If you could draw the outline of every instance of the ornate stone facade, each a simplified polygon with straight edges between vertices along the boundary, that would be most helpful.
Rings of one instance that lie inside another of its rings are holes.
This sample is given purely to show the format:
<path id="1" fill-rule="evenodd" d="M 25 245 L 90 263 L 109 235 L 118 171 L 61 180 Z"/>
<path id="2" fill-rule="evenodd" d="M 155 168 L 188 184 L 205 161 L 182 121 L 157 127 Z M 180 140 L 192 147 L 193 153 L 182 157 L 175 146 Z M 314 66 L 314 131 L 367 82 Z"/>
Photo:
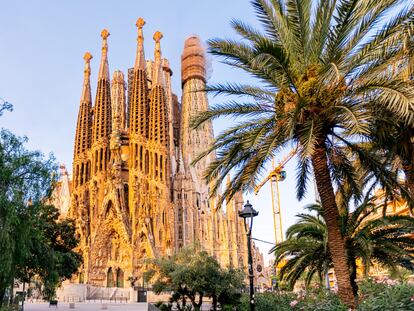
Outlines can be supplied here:
<path id="1" fill-rule="evenodd" d="M 83 87 L 76 130 L 73 166 L 73 178 L 71 182 L 69 217 L 75 218 L 82 243 L 79 248 L 84 258 L 84 265 L 80 274 L 85 282 L 98 286 L 119 287 L 126 285 L 129 276 L 141 277 L 146 268 L 144 258 L 170 255 L 186 245 L 197 242 L 218 260 L 224 266 L 247 267 L 246 238 L 242 220 L 237 215 L 243 204 L 242 194 L 238 194 L 222 208 L 216 204 L 216 198 L 210 198 L 208 185 L 202 179 L 203 172 L 212 158 L 206 158 L 193 167 L 191 163 L 199 152 L 203 151 L 213 139 L 212 124 L 207 124 L 197 130 L 190 129 L 189 120 L 195 113 L 208 108 L 207 95 L 203 90 L 205 86 L 205 54 L 198 37 L 193 36 L 186 40 L 182 57 L 182 104 L 171 91 L 171 79 L 172 73 L 167 60 L 162 58 L 160 44 L 162 35 L 159 31 L 154 34 L 155 48 L 153 61 L 145 60 L 143 31 L 144 21 L 141 17 L 136 24 L 138 30 L 137 49 L 134 67 L 128 70 L 127 80 L 121 71 L 115 71 L 110 81 L 108 61 L 108 30 L 102 31 L 102 50 L 95 101 L 92 107 L 90 79 L 91 74 L 90 63 L 92 56 L 87 52 L 84 57 L 85 63 Z"/>

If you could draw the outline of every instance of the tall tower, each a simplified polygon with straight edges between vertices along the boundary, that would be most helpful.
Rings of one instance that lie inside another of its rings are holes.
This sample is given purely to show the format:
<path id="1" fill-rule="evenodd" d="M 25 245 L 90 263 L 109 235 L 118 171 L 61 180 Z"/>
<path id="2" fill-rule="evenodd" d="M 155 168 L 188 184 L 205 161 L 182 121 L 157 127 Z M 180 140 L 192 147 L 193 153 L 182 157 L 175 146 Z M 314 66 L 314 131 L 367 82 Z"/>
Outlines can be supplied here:
<path id="1" fill-rule="evenodd" d="M 202 152 L 206 150 L 209 145 L 213 140 L 214 136 L 211 122 L 207 122 L 195 131 L 190 128 L 191 118 L 201 111 L 208 110 L 208 102 L 207 95 L 205 91 L 206 82 L 205 53 L 198 36 L 191 36 L 185 42 L 182 57 L 182 86 L 183 90 L 182 97 L 181 142 L 183 155 L 186 155 L 184 159 L 185 164 L 189 166 L 194 159 Z M 214 155 L 210 155 L 197 163 L 195 166 L 195 172 L 199 181 L 203 181 L 203 174 L 208 165 Z M 207 187 L 208 186 L 203 182 L 201 183 Z"/>
<path id="2" fill-rule="evenodd" d="M 91 73 L 90 62 L 92 55 L 87 51 L 84 56 L 85 63 L 84 74 L 84 78 L 77 123 L 75 138 L 73 172 L 74 184 L 75 186 L 82 185 L 89 179 L 89 171 L 88 152 L 91 146 L 92 103 L 91 94 L 90 77 Z"/>
<path id="3" fill-rule="evenodd" d="M 92 106 L 90 80 L 91 71 L 90 66 L 91 55 L 88 51 L 84 56 L 85 63 L 84 74 L 84 78 L 79 110 L 75 139 L 74 157 L 73 166 L 73 190 L 71 196 L 71 203 L 69 211 L 69 216 L 77 220 L 78 231 L 81 237 L 81 247 L 87 247 L 89 242 L 90 230 L 90 218 L 89 197 L 88 186 L 90 178 L 91 163 L 89 157 L 92 138 L 91 128 L 92 118 Z"/>
<path id="4" fill-rule="evenodd" d="M 137 46 L 134 66 L 129 72 L 130 85 L 129 124 L 129 186 L 130 184 L 129 198 L 131 207 L 133 235 L 132 239 L 134 247 L 133 256 L 133 270 L 135 275 L 139 275 L 142 267 L 139 263 L 147 256 L 151 256 L 154 252 L 154 247 L 150 239 L 147 224 L 145 221 L 147 208 L 149 200 L 149 192 L 150 156 L 147 144 L 149 128 L 149 119 L 148 84 L 146 70 L 146 64 L 143 45 L 144 43 L 143 28 L 145 21 L 140 17 L 136 23 L 138 33 L 137 36 Z"/>
<path id="5" fill-rule="evenodd" d="M 158 254 L 166 251 L 170 252 L 172 248 L 172 227 L 173 207 L 171 201 L 171 173 L 169 147 L 170 136 L 168 121 L 168 112 L 165 82 L 162 65 L 160 41 L 163 36 L 158 30 L 153 37 L 155 42 L 154 59 L 154 63 L 152 67 L 152 76 L 150 98 L 149 138 L 148 146 L 150 157 L 151 193 L 151 201 L 149 205 L 149 210 L 151 225 L 154 231 L 154 237 L 157 242 L 156 246 Z"/>
<path id="6" fill-rule="evenodd" d="M 139 18 L 136 23 L 138 30 L 137 46 L 135 62 L 133 72 L 133 76 L 131 101 L 129 109 L 129 118 L 130 136 L 131 140 L 137 140 L 144 141 L 148 136 L 148 115 L 149 111 L 147 81 L 145 63 L 146 65 L 143 44 L 144 40 L 142 27 L 145 25 L 145 21 L 141 18 Z M 137 160 L 133 154 L 132 159 Z"/>
<path id="7" fill-rule="evenodd" d="M 182 162 L 180 170 L 185 172 L 185 177 L 182 182 L 181 191 L 187 192 L 178 195 L 182 198 L 183 212 L 188 215 L 187 220 L 187 225 L 183 227 L 184 233 L 184 242 L 187 235 L 198 241 L 202 241 L 207 244 L 207 249 L 212 252 L 215 245 L 214 239 L 217 226 L 213 215 L 210 215 L 211 210 L 209 206 L 214 207 L 209 197 L 209 188 L 203 177 L 204 172 L 211 160 L 211 156 L 203 159 L 194 166 L 192 165 L 192 161 L 202 152 L 206 149 L 213 139 L 213 132 L 211 123 L 206 123 L 197 130 L 193 130 L 190 126 L 191 118 L 201 111 L 208 110 L 208 101 L 205 90 L 206 81 L 205 56 L 199 37 L 193 35 L 185 41 L 183 54 L 181 60 L 182 98 L 181 117 L 180 142 Z M 184 218 L 180 216 L 178 219 Z M 191 202 L 190 207 L 188 202 Z"/>
<path id="8" fill-rule="evenodd" d="M 93 112 L 92 141 L 92 159 L 93 175 L 100 175 L 108 169 L 110 154 L 109 143 L 109 139 L 111 132 L 112 119 L 111 118 L 111 103 L 110 82 L 108 60 L 107 56 L 108 48 L 107 39 L 110 34 L 105 28 L 101 33 L 102 41 L 102 53 L 98 77 L 98 82 L 96 94 L 95 104 Z"/>

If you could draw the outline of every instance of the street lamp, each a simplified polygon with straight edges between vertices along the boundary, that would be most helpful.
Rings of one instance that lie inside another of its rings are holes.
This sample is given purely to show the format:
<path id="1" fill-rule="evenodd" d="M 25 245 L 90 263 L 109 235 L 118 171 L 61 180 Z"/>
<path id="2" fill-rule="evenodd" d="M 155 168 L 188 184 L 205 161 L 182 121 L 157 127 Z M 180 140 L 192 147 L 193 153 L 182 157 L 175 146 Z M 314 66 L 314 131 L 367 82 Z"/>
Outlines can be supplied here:
<path id="1" fill-rule="evenodd" d="M 253 217 L 256 217 L 258 215 L 258 211 L 254 210 L 248 199 L 247 202 L 244 206 L 242 211 L 239 211 L 239 217 L 243 218 L 247 237 L 248 259 L 248 267 L 250 286 L 250 310 L 253 311 L 255 310 L 254 289 L 254 283 L 253 285 L 254 280 L 253 269 L 252 257 L 251 248 L 251 236 L 253 221 Z"/>

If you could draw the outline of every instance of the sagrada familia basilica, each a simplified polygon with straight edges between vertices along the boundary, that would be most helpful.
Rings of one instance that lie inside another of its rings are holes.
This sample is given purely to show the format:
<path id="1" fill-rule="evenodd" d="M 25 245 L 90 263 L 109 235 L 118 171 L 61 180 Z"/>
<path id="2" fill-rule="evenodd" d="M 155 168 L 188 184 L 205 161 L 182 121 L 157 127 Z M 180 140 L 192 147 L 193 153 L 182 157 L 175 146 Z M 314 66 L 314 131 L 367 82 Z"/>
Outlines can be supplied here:
<path id="1" fill-rule="evenodd" d="M 78 116 L 74 147 L 73 172 L 71 180 L 64 168 L 62 178 L 57 189 L 56 202 L 64 216 L 75 219 L 81 242 L 79 249 L 84 259 L 83 267 L 78 276 L 79 281 L 98 286 L 113 287 L 123 287 L 131 275 L 140 279 L 147 266 L 144 259 L 171 255 L 184 246 L 196 243 L 216 257 L 222 266 L 235 267 L 247 267 L 246 237 L 243 222 L 237 215 L 243 204 L 242 193 L 237 195 L 223 206 L 218 206 L 218 197 L 210 196 L 209 186 L 203 179 L 203 172 L 215 155 L 210 156 L 193 165 L 191 161 L 213 141 L 212 124 L 208 123 L 196 130 L 190 129 L 191 116 L 209 107 L 205 91 L 206 78 L 205 53 L 197 36 L 191 36 L 185 42 L 181 60 L 182 97 L 180 102 L 171 87 L 172 72 L 168 60 L 162 57 L 160 44 L 162 35 L 159 31 L 154 34 L 155 47 L 153 60 L 146 60 L 144 53 L 143 21 L 141 17 L 136 24 L 138 32 L 135 65 L 125 74 L 118 70 L 114 71 L 111 80 L 108 62 L 108 30 L 102 30 L 102 48 L 95 100 L 93 105 L 90 79 L 92 55 L 86 52 L 83 84 Z M 256 262 L 264 261 L 257 251 Z"/>

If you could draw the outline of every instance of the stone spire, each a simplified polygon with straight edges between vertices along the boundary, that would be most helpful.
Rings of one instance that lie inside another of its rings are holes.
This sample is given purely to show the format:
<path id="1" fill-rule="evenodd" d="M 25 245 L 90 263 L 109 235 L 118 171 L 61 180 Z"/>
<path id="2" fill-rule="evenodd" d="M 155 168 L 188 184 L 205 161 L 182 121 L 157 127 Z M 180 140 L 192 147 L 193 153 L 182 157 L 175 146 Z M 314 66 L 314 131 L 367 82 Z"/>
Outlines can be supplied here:
<path id="1" fill-rule="evenodd" d="M 132 98 L 129 109 L 129 127 L 131 138 L 133 134 L 139 135 L 140 139 L 144 139 L 148 137 L 148 117 L 149 113 L 148 100 L 148 89 L 145 62 L 143 43 L 143 33 L 142 29 L 146 22 L 141 18 L 139 18 L 136 23 L 138 30 L 137 46 L 136 57 L 133 76 L 132 91 Z"/>
<path id="2" fill-rule="evenodd" d="M 108 30 L 104 29 L 101 33 L 102 40 L 102 55 L 101 59 L 99 72 L 98 76 L 98 80 L 101 79 L 105 79 L 109 80 L 109 70 L 107 54 L 108 50 L 107 38 L 108 38 L 110 34 Z"/>
<path id="3" fill-rule="evenodd" d="M 145 22 L 143 18 L 139 18 L 136 23 L 136 25 L 138 29 L 137 43 L 137 47 L 135 63 L 134 70 L 137 70 L 138 68 L 143 69 L 145 69 L 145 60 L 143 43 L 144 39 L 143 34 L 143 27 L 145 24 Z"/>
<path id="4" fill-rule="evenodd" d="M 154 59 L 154 64 L 153 75 L 152 80 L 153 78 L 152 84 L 153 86 L 158 84 L 163 85 L 162 63 L 161 58 L 161 54 L 160 41 L 163 37 L 163 35 L 161 32 L 157 31 L 156 33 L 155 31 L 153 38 L 155 42 Z"/>
<path id="5" fill-rule="evenodd" d="M 102 45 L 102 53 L 99 72 L 98 79 L 98 83 L 97 87 L 95 104 L 94 108 L 93 129 L 93 142 L 97 142 L 101 139 L 109 139 L 109 135 L 111 134 L 111 105 L 110 82 L 108 60 L 107 55 L 108 47 L 107 42 L 107 38 L 109 34 L 108 30 L 104 29 L 101 34 L 103 40 Z"/>
<path id="6" fill-rule="evenodd" d="M 151 97 L 150 120 L 149 129 L 150 127 L 149 139 L 157 142 L 166 147 L 169 145 L 168 124 L 168 112 L 163 79 L 161 55 L 160 41 L 163 36 L 161 32 L 157 31 L 152 38 L 155 40 L 154 63 L 154 68 L 153 68 Z"/>
<path id="7" fill-rule="evenodd" d="M 84 56 L 85 63 L 84 72 L 84 78 L 79 110 L 78 117 L 75 140 L 75 148 L 74 152 L 75 158 L 90 148 L 91 144 L 91 120 L 92 101 L 91 97 L 90 74 L 91 76 L 90 60 L 92 59 L 92 55 L 87 51 Z"/>

